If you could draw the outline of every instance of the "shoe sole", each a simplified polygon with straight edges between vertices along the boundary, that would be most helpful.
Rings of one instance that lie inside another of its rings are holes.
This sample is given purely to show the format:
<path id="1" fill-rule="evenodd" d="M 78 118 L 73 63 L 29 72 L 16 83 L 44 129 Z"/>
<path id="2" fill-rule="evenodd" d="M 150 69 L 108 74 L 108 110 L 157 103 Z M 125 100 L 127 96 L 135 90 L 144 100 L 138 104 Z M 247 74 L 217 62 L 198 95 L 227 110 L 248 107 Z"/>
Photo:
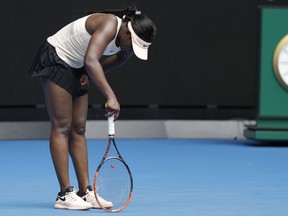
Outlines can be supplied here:
<path id="1" fill-rule="evenodd" d="M 93 209 L 103 209 L 99 206 L 92 206 Z M 103 206 L 108 209 L 113 208 L 113 204 L 112 206 Z"/>
<path id="2" fill-rule="evenodd" d="M 79 207 L 70 207 L 64 206 L 60 204 L 55 204 L 54 208 L 56 209 L 60 209 L 75 210 L 88 210 L 92 208 L 92 206 L 87 207 L 83 208 Z"/>

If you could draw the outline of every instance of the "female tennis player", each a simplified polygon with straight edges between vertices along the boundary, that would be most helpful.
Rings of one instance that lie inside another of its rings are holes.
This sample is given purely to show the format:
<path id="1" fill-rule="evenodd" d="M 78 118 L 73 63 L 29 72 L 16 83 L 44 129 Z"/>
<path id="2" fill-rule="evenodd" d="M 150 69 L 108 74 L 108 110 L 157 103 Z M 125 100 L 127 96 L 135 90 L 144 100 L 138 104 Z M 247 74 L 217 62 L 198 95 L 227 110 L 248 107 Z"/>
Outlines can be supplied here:
<path id="1" fill-rule="evenodd" d="M 85 131 L 88 107 L 88 87 L 90 81 L 98 87 L 107 100 L 105 104 L 106 116 L 114 115 L 117 120 L 120 110 L 120 105 L 114 92 L 105 77 L 105 73 L 114 69 L 126 62 L 134 54 L 141 59 L 148 60 L 148 49 L 156 34 L 156 28 L 153 22 L 134 7 L 128 7 L 123 10 L 110 10 L 92 13 L 84 17 L 80 18 L 65 26 L 56 33 L 48 38 L 40 48 L 31 68 L 34 77 L 39 77 L 43 87 L 47 109 L 51 123 L 50 144 L 50 149 L 53 162 L 60 187 L 60 191 L 56 199 L 55 208 L 82 210 L 99 207 L 95 199 L 94 193 L 89 181 L 87 151 L 87 147 L 85 135 Z M 70 153 L 78 182 L 78 192 L 70 183 L 68 169 L 68 159 Z M 111 207 L 114 205 L 108 200 L 106 200 L 106 207 Z M 103 60 L 102 56 L 109 56 Z"/>

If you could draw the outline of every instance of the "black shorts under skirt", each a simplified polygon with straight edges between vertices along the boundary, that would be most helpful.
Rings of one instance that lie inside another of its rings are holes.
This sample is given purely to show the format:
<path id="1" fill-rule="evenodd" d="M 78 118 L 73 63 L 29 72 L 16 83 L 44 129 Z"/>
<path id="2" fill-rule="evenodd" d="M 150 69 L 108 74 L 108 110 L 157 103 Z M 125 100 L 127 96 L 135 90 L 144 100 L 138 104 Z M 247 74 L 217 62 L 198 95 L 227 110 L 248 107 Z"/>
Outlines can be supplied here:
<path id="1" fill-rule="evenodd" d="M 77 97 L 82 96 L 88 93 L 88 89 L 83 90 L 81 87 L 80 78 L 83 74 L 87 75 L 84 67 L 78 69 L 72 68 L 66 63 L 58 56 L 54 47 L 46 41 L 46 42 L 41 45 L 35 58 L 30 71 L 34 77 L 46 76 L 52 81 L 69 92 L 74 98 Z"/>

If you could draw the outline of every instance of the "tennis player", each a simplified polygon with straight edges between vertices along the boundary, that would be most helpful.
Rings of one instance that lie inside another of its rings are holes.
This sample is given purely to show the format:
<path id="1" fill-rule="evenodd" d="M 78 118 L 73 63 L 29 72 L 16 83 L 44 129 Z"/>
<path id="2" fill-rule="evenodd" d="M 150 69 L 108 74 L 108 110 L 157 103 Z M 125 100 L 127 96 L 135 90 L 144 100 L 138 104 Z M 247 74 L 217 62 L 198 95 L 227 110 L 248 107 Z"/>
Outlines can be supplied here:
<path id="1" fill-rule="evenodd" d="M 130 57 L 134 54 L 141 59 L 148 60 L 148 49 L 156 34 L 156 27 L 152 21 L 133 6 L 122 10 L 115 10 L 98 12 L 92 13 L 73 22 L 65 26 L 56 33 L 48 38 L 40 48 L 32 65 L 31 71 L 34 77 L 39 77 L 43 87 L 47 109 L 51 123 L 50 144 L 50 149 L 53 162 L 60 187 L 60 191 L 56 199 L 55 208 L 63 209 L 82 210 L 93 208 L 99 208 L 95 198 L 93 190 L 90 184 L 88 170 L 87 145 L 85 135 L 85 131 L 88 107 L 88 92 L 89 82 L 94 83 L 107 99 L 105 104 L 106 112 L 106 116 L 114 115 L 117 120 L 120 110 L 120 105 L 114 92 L 105 77 L 105 73 L 118 67 L 129 60 Z M 71 156 L 78 182 L 78 192 L 70 183 L 68 169 L 68 159 L 69 155 Z M 105 201 L 108 208 L 113 206 L 113 202 Z M 108 56 L 103 60 L 102 56 Z"/>

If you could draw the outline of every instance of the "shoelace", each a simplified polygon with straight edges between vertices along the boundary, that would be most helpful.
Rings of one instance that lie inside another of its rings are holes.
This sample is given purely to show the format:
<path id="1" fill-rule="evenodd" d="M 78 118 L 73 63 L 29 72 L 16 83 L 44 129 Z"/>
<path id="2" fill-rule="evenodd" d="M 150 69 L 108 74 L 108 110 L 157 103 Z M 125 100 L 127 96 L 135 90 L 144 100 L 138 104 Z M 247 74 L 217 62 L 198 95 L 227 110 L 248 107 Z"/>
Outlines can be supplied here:
<path id="1" fill-rule="evenodd" d="M 74 188 L 72 192 L 68 192 L 66 195 L 67 199 L 70 199 L 72 201 L 76 201 L 80 199 L 81 199 L 76 193 L 75 189 Z"/>

